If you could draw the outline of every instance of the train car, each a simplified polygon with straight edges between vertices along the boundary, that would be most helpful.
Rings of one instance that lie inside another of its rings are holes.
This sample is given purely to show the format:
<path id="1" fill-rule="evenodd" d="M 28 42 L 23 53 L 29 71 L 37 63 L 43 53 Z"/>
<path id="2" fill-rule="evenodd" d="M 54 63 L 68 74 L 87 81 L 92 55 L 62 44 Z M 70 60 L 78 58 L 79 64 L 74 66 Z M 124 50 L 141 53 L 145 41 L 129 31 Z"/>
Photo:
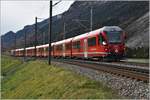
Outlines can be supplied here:
<path id="1" fill-rule="evenodd" d="M 39 57 L 44 57 L 44 45 L 39 45 L 41 46 L 36 46 L 36 50 L 37 48 L 36 52 L 36 56 Z"/>
<path id="2" fill-rule="evenodd" d="M 32 57 L 35 56 L 35 47 L 30 47 L 26 48 L 26 56 Z"/>
<path id="3" fill-rule="evenodd" d="M 86 37 L 87 39 L 87 34 L 89 33 L 85 33 L 85 34 L 80 35 L 73 38 L 72 41 L 72 58 L 81 58 L 88 57 L 86 56 L 87 52 L 86 49 L 87 51 L 87 47 L 84 47 L 87 45 L 84 40 L 85 40 Z"/>
<path id="4" fill-rule="evenodd" d="M 91 32 L 80 35 L 73 38 L 72 43 L 72 55 L 73 57 L 82 58 L 99 58 L 115 59 L 119 59 L 123 58 L 124 54 L 125 44 L 124 45 L 125 35 L 123 31 L 120 27 L 116 26 L 106 26 L 97 30 L 91 31 Z"/>
<path id="5" fill-rule="evenodd" d="M 54 51 L 54 55 L 52 56 L 57 57 L 65 57 L 65 52 L 64 54 L 65 50 L 64 52 L 65 48 L 65 45 L 64 47 L 65 41 L 66 40 L 62 40 L 62 41 L 55 42 L 53 50 Z"/>
<path id="6" fill-rule="evenodd" d="M 10 53 L 11 56 L 15 56 L 15 50 L 11 50 Z"/>
<path id="7" fill-rule="evenodd" d="M 74 38 L 68 38 L 70 39 L 66 39 L 63 44 L 63 57 L 66 58 L 71 58 L 72 56 L 72 39 Z"/>
<path id="8" fill-rule="evenodd" d="M 61 58 L 60 57 L 66 58 L 67 57 L 71 57 L 72 55 L 72 38 L 68 38 L 70 39 L 67 39 L 53 43 L 52 44 L 52 53 L 53 51 L 52 56 L 57 57 Z"/>
<path id="9" fill-rule="evenodd" d="M 37 49 L 37 55 L 35 56 L 40 57 L 47 57 L 49 52 L 48 53 L 49 49 L 49 44 L 44 44 L 46 45 L 41 45 L 36 47 Z M 51 54 L 53 57 L 54 53 L 54 49 L 53 51 L 54 45 L 56 43 L 51 43 Z"/>
<path id="10" fill-rule="evenodd" d="M 54 57 L 55 51 L 54 50 L 55 46 L 55 42 L 53 43 L 51 43 L 51 56 Z"/>
<path id="11" fill-rule="evenodd" d="M 19 49 L 17 49 L 13 52 L 15 52 L 14 55 L 15 56 L 19 56 Z"/>
<path id="12" fill-rule="evenodd" d="M 20 48 L 22 49 L 16 49 L 15 52 L 15 56 L 19 57 L 23 56 L 24 50 L 24 48 Z"/>
<path id="13" fill-rule="evenodd" d="M 42 45 L 41 49 L 42 47 L 43 50 L 41 54 L 41 57 L 47 57 L 49 52 L 48 53 L 49 49 L 49 44 L 44 44 L 46 45 Z M 55 43 L 51 43 L 51 54 L 53 57 L 53 44 Z"/>
<path id="14" fill-rule="evenodd" d="M 47 57 L 48 55 L 48 50 L 49 44 L 45 44 L 44 46 L 43 44 L 43 50 L 42 57 Z"/>

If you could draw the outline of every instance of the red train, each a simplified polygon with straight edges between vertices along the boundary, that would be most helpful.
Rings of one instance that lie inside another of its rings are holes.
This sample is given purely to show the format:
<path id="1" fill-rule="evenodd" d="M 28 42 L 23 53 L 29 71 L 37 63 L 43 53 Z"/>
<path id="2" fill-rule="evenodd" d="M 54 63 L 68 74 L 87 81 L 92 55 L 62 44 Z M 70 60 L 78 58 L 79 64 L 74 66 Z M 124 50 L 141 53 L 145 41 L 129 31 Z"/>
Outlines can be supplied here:
<path id="1" fill-rule="evenodd" d="M 119 60 L 123 58 L 125 53 L 125 37 L 126 39 L 125 33 L 120 27 L 116 26 L 105 26 L 105 27 L 89 32 L 86 33 L 78 36 L 60 41 L 52 43 L 51 44 L 51 55 L 54 57 L 80 58 L 87 58 L 85 59 L 96 58 L 100 59 L 103 58 L 110 58 Z M 36 52 L 37 50 L 36 56 L 41 57 L 47 57 L 48 55 L 48 44 L 44 44 L 46 45 L 41 45 L 36 47 Z M 35 48 L 33 47 L 27 47 L 25 51 L 25 55 L 30 57 L 35 56 Z M 11 50 L 11 55 L 18 56 L 23 56 L 24 54 L 24 50 L 22 47 L 21 49 Z"/>

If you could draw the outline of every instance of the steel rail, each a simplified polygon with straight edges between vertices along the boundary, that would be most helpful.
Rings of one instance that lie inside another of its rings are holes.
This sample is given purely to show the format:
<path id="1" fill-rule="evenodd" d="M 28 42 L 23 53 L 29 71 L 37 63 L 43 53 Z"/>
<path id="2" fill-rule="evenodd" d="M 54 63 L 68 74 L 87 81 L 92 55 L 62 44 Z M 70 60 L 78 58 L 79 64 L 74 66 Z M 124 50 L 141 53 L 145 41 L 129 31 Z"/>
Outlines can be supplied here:
<path id="1" fill-rule="evenodd" d="M 67 61 L 71 61 L 83 63 L 94 64 L 102 65 L 107 66 L 115 67 L 120 68 L 126 70 L 132 70 L 137 72 L 149 74 L 149 67 L 133 66 L 135 65 L 126 64 L 122 64 L 118 63 L 114 62 L 116 63 L 106 62 L 92 61 L 87 60 L 83 60 L 79 59 L 81 60 L 69 59 L 63 59 L 61 60 Z"/>
<path id="2" fill-rule="evenodd" d="M 65 63 L 76 65 L 87 68 L 96 69 L 94 70 L 102 71 L 113 74 L 113 75 L 117 75 L 129 78 L 138 80 L 146 82 L 146 83 L 149 82 L 149 72 L 148 74 L 146 70 L 146 73 L 142 71 L 142 72 L 139 71 L 139 67 L 138 70 L 136 68 L 134 68 L 135 69 L 137 70 L 133 70 L 133 68 L 133 67 L 132 66 L 130 70 L 130 68 L 122 67 L 122 66 L 120 67 L 116 66 L 118 67 L 114 67 L 114 64 L 112 67 L 111 63 L 109 66 L 107 63 L 103 64 L 105 63 L 100 64 L 102 63 L 94 63 L 94 62 L 92 63 L 87 61 L 77 60 L 60 59 L 58 59 L 60 60 L 56 59 L 58 60 L 55 59 L 54 61 L 59 61 Z"/>

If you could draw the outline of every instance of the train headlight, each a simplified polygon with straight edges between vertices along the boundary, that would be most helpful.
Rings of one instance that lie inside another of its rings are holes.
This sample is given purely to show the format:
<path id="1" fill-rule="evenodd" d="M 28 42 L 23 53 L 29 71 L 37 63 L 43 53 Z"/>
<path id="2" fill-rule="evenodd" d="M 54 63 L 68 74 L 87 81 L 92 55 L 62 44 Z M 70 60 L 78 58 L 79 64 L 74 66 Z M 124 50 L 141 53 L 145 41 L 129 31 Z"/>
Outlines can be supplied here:
<path id="1" fill-rule="evenodd" d="M 102 42 L 103 45 L 107 45 L 105 41 Z"/>

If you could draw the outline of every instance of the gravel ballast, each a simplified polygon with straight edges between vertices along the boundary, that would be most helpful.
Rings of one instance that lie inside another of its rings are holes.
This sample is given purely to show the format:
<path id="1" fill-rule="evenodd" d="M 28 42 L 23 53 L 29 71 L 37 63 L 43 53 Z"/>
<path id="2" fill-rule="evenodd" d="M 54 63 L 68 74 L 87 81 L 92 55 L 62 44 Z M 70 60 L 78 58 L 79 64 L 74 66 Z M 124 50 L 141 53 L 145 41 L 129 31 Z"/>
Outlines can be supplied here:
<path id="1" fill-rule="evenodd" d="M 69 69 L 81 75 L 83 75 L 89 77 L 91 79 L 93 79 L 101 82 L 107 85 L 107 86 L 112 88 L 113 90 L 117 90 L 119 95 L 120 95 L 126 98 L 133 99 L 149 99 L 149 87 L 148 83 L 145 83 L 141 81 L 137 81 L 129 78 L 113 75 L 112 74 L 99 71 L 87 68 L 82 67 L 75 65 L 68 64 L 60 62 L 57 62 L 53 61 L 52 63 L 53 65 Z"/>

